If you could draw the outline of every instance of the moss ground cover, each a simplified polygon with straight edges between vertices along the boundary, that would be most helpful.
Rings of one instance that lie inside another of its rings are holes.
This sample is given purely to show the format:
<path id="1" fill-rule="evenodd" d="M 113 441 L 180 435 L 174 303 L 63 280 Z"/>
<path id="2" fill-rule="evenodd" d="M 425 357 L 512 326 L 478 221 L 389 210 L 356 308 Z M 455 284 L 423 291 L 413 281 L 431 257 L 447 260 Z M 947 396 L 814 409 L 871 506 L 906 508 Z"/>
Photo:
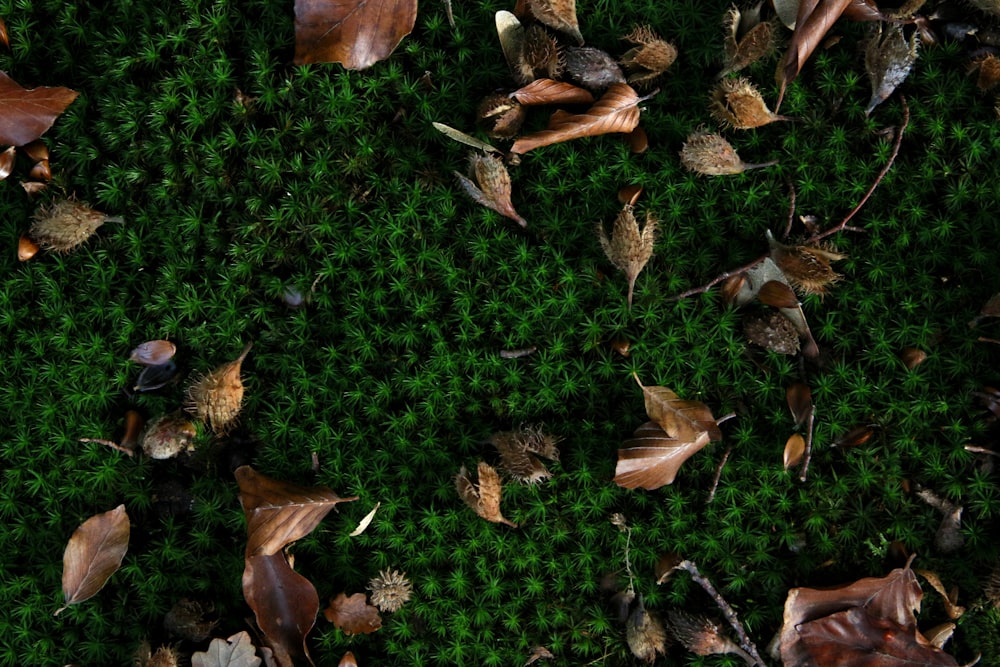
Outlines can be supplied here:
<path id="1" fill-rule="evenodd" d="M 774 168 L 713 180 L 683 171 L 676 156 L 687 133 L 711 121 L 705 100 L 721 58 L 721 2 L 579 1 L 581 30 L 591 44 L 619 54 L 632 24 L 647 23 L 676 44 L 681 55 L 642 115 L 653 148 L 638 157 L 613 135 L 539 149 L 512 171 L 515 202 L 528 230 L 462 198 L 450 172 L 465 167 L 465 148 L 441 138 L 431 121 L 471 130 L 477 101 L 509 80 L 492 27 L 500 2 L 455 3 L 456 28 L 448 26 L 443 3 L 423 2 L 415 30 L 390 60 L 358 74 L 330 65 L 293 66 L 292 3 L 272 0 L 90 3 L 2 0 L 0 9 L 12 37 L 0 67 L 26 86 L 65 85 L 82 93 L 47 135 L 56 184 L 126 223 L 107 225 L 78 252 L 17 263 L 13 249 L 35 206 L 12 178 L 0 184 L 0 276 L 0 637 L 0 665 L 127 664 L 139 640 L 166 641 L 162 617 L 182 595 L 214 603 L 222 637 L 240 630 L 249 614 L 239 589 L 245 527 L 230 469 L 237 458 L 269 475 L 361 497 L 294 547 L 296 566 L 325 597 L 359 590 L 384 567 L 405 570 L 414 584 L 413 600 L 371 636 L 348 638 L 321 620 L 309 640 L 317 665 L 334 664 L 348 647 L 370 665 L 521 665 L 534 645 L 546 645 L 562 664 L 632 664 L 623 633 L 599 589 L 603 574 L 622 570 L 625 538 L 608 519 L 621 511 L 632 525 L 631 552 L 648 608 L 711 605 L 686 578 L 658 589 L 650 574 L 661 552 L 678 550 L 713 578 L 761 645 L 777 630 L 787 589 L 886 573 L 885 544 L 899 539 L 977 609 L 961 620 L 951 651 L 963 662 L 982 651 L 985 664 L 1000 664 L 1000 614 L 983 603 L 982 580 L 1000 559 L 998 481 L 962 445 L 992 442 L 970 392 L 997 379 L 998 348 L 975 340 L 1000 334 L 989 320 L 972 332 L 966 324 L 997 290 L 998 125 L 994 97 L 980 93 L 965 74 L 968 54 L 954 42 L 925 49 L 904 88 L 913 117 L 897 163 L 855 223 L 866 231 L 836 237 L 844 278 L 825 299 L 808 297 L 803 305 L 824 356 L 809 372 L 818 417 L 814 461 L 806 485 L 781 469 L 781 448 L 791 429 L 784 389 L 801 375 L 793 359 L 747 350 L 740 318 L 713 293 L 674 303 L 669 298 L 765 251 L 764 231 L 784 229 L 790 182 L 801 212 L 835 224 L 866 191 L 891 150 L 880 131 L 902 121 L 896 96 L 865 118 L 869 90 L 855 46 L 864 28 L 846 25 L 841 45 L 818 54 L 788 91 L 781 112 L 799 119 L 729 136 L 746 161 L 780 160 Z M 206 372 L 255 342 L 244 368 L 248 395 L 238 431 L 220 442 L 205 436 L 189 461 L 134 460 L 78 437 L 115 437 L 129 406 L 154 417 L 181 404 L 183 386 L 127 397 L 138 369 L 126 360 L 133 345 L 153 337 L 174 340 L 185 372 Z M 645 417 L 632 374 L 740 417 L 722 427 L 726 437 L 686 462 L 675 485 L 653 492 L 627 492 L 611 484 L 617 447 Z M 553 480 L 538 486 L 506 486 L 503 511 L 520 529 L 484 523 L 460 503 L 451 476 L 489 453 L 487 436 L 529 422 L 565 437 Z M 133 518 L 132 545 L 122 568 L 99 596 L 56 617 L 64 541 L 83 519 L 121 503 Z M 659 213 L 662 233 L 628 311 L 625 280 L 604 258 L 593 227 L 617 214 L 616 191 L 631 182 L 646 187 L 638 208 Z M 905 489 L 925 486 L 964 506 L 964 551 L 941 557 L 931 546 L 940 516 Z M 870 443 L 848 451 L 829 445 L 859 422 L 879 425 Z M 712 506 L 704 498 L 726 444 L 734 447 Z M 280 298 L 289 286 L 306 293 L 315 284 L 310 305 L 293 311 Z M 907 345 L 927 350 L 928 361 L 908 371 L 896 356 Z M 383 504 L 366 534 L 346 534 L 377 500 Z M 748 75 L 767 87 L 774 60 L 753 67 Z M 537 354 L 502 360 L 499 350 L 535 345 Z M 610 349 L 617 334 L 633 341 L 628 359 Z M 944 620 L 940 604 L 928 597 L 925 619 Z M 703 664 L 676 651 L 670 664 Z"/>

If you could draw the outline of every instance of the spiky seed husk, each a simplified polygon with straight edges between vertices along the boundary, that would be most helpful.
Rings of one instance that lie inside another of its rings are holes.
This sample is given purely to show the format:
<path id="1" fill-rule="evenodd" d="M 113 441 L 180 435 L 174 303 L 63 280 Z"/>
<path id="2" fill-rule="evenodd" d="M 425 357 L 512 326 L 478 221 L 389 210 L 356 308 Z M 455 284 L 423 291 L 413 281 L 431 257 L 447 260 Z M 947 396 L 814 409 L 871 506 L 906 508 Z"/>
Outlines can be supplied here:
<path id="1" fill-rule="evenodd" d="M 746 316 L 744 323 L 744 332 L 749 342 L 777 353 L 789 355 L 796 354 L 800 348 L 800 338 L 793 324 L 779 312 L 773 310 Z"/>
<path id="2" fill-rule="evenodd" d="M 665 72 L 675 61 L 677 57 L 677 50 L 672 44 L 664 40 L 651 30 L 650 26 L 636 26 L 631 33 L 622 38 L 638 46 L 625 53 L 620 61 L 629 73 L 629 83 L 636 84 L 647 84 Z"/>
<path id="3" fill-rule="evenodd" d="M 404 572 L 381 570 L 378 576 L 369 581 L 368 588 L 371 592 L 371 602 L 382 612 L 396 612 L 410 599 L 412 592 L 412 587 Z"/>
<path id="4" fill-rule="evenodd" d="M 769 241 L 771 248 L 771 258 L 792 285 L 802 293 L 824 295 L 828 292 L 828 287 L 841 279 L 841 275 L 835 272 L 830 266 L 831 262 L 845 259 L 846 255 L 834 252 L 831 247 L 796 245 L 790 246 L 779 243 L 769 236 Z"/>
<path id="5" fill-rule="evenodd" d="M 741 70 L 773 53 L 776 48 L 777 23 L 773 20 L 760 23 L 759 4 L 756 11 L 741 12 L 736 6 L 731 6 L 724 19 L 724 24 L 726 35 L 724 44 L 725 52 L 723 71 L 719 74 L 719 78 Z"/>
<path id="6" fill-rule="evenodd" d="M 597 228 L 600 243 L 607 257 L 616 267 L 625 272 L 629 283 L 627 303 L 631 307 L 636 279 L 652 256 L 659 222 L 652 213 L 647 213 L 645 224 L 641 232 L 633 212 L 633 206 L 626 204 L 615 220 L 610 238 L 608 237 L 603 224 L 598 223 Z"/>
<path id="7" fill-rule="evenodd" d="M 970 70 L 977 73 L 977 79 L 976 84 L 979 89 L 983 91 L 989 91 L 1000 85 L 1000 58 L 992 54 L 988 54 L 978 59 L 973 61 Z"/>
<path id="8" fill-rule="evenodd" d="M 637 603 L 628 619 L 626 627 L 626 638 L 630 649 L 634 656 L 641 660 L 652 664 L 656 659 L 657 654 L 665 655 L 667 650 L 668 638 L 663 624 L 656 613 L 646 610 L 641 596 L 639 596 Z"/>
<path id="9" fill-rule="evenodd" d="M 220 366 L 191 385 L 187 392 L 187 410 L 203 423 L 207 423 L 215 434 L 225 434 L 235 423 L 242 405 L 244 387 L 241 378 L 241 365 L 252 347 L 252 343 L 248 343 L 237 359 Z"/>
<path id="10" fill-rule="evenodd" d="M 890 96 L 894 91 L 907 77 L 917 57 L 919 38 L 918 32 L 914 32 L 909 41 L 906 40 L 899 25 L 892 25 L 884 29 L 879 22 L 878 31 L 868 41 L 865 52 L 865 67 L 871 82 L 872 95 L 866 110 L 866 116 L 880 103 Z"/>
<path id="11" fill-rule="evenodd" d="M 992 603 L 995 608 L 1000 609 L 1000 564 L 997 564 L 993 569 L 990 575 L 987 579 L 984 586 L 984 592 L 988 600 Z"/>
<path id="12" fill-rule="evenodd" d="M 174 636 L 193 642 L 200 642 L 210 637 L 212 631 L 219 621 L 205 618 L 215 610 L 211 604 L 205 604 L 182 597 L 171 609 L 164 618 L 163 625 L 167 632 Z"/>
<path id="13" fill-rule="evenodd" d="M 778 120 L 787 120 L 787 118 L 773 113 L 767 106 L 758 90 L 745 77 L 723 79 L 714 89 L 711 96 L 710 111 L 712 116 L 723 125 L 737 129 L 750 129 L 760 127 Z"/>
<path id="14" fill-rule="evenodd" d="M 701 656 L 734 653 L 750 658 L 742 649 L 724 635 L 722 627 L 708 618 L 681 610 L 674 609 L 667 612 L 666 628 L 673 638 L 691 652 Z"/>
<path id="15" fill-rule="evenodd" d="M 179 661 L 179 656 L 176 650 L 171 647 L 163 646 L 150 656 L 143 661 L 142 667 L 178 667 Z"/>
<path id="16" fill-rule="evenodd" d="M 28 235 L 43 248 L 57 252 L 68 252 L 76 248 L 90 238 L 105 222 L 122 220 L 92 209 L 85 203 L 70 199 L 63 199 L 47 207 L 39 207 L 33 215 L 34 221 Z"/>
<path id="17" fill-rule="evenodd" d="M 558 79 L 564 69 L 564 63 L 561 50 L 555 37 L 539 25 L 532 25 L 525 29 L 523 46 L 514 75 L 519 84 L 527 84 L 539 78 Z"/>
<path id="18" fill-rule="evenodd" d="M 514 99 L 502 94 L 494 94 L 483 99 L 478 108 L 477 115 L 480 125 L 491 138 L 512 138 L 520 131 L 527 113 L 521 103 Z"/>
<path id="19" fill-rule="evenodd" d="M 539 426 L 527 426 L 514 431 L 499 432 L 491 436 L 489 440 L 497 449 L 501 457 L 501 467 L 517 480 L 531 484 L 539 482 L 551 477 L 551 473 L 538 457 L 543 457 L 555 461 L 559 461 L 558 438 L 544 433 Z"/>
<path id="20" fill-rule="evenodd" d="M 697 131 L 688 137 L 680 153 L 681 163 L 688 170 L 707 175 L 729 175 L 741 173 L 747 168 L 730 143 L 719 135 Z"/>
<path id="21" fill-rule="evenodd" d="M 512 186 L 510 176 L 501 158 L 493 155 L 485 155 L 473 153 L 470 157 L 470 169 L 475 179 L 475 183 L 458 172 L 454 172 L 463 190 L 477 203 L 516 221 L 523 227 L 527 226 L 526 220 L 517 213 L 511 201 Z"/>

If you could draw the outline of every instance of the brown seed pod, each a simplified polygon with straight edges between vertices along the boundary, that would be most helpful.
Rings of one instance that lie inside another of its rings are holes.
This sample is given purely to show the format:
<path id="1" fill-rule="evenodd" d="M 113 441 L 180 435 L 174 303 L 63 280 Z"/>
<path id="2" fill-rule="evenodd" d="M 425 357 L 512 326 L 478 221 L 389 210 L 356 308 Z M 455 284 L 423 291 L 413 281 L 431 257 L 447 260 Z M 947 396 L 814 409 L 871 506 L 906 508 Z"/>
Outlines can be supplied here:
<path id="1" fill-rule="evenodd" d="M 754 664 L 754 660 L 737 645 L 725 636 L 722 626 L 705 617 L 674 608 L 667 613 L 667 628 L 671 636 L 693 653 L 703 656 L 732 653 L 739 655 L 745 659 L 748 664 Z"/>
<path id="2" fill-rule="evenodd" d="M 241 378 L 241 365 L 252 347 L 252 343 L 248 343 L 237 359 L 220 366 L 191 385 L 187 391 L 187 411 L 196 416 L 198 420 L 209 425 L 215 434 L 225 434 L 235 423 L 242 405 L 244 387 Z"/>
<path id="3" fill-rule="evenodd" d="M 647 85 L 666 71 L 675 61 L 677 57 L 677 50 L 672 44 L 664 40 L 648 26 L 636 26 L 632 32 L 622 38 L 636 45 L 624 54 L 620 62 L 629 74 L 628 83 L 635 85 Z"/>
<path id="4" fill-rule="evenodd" d="M 569 47 L 564 51 L 565 74 L 571 81 L 595 93 L 603 91 L 614 83 L 626 83 L 626 79 L 619 66 L 612 57 L 602 50 L 591 47 Z"/>
<path id="5" fill-rule="evenodd" d="M 396 612 L 410 599 L 412 592 L 412 587 L 404 572 L 381 570 L 378 576 L 369 581 L 368 588 L 371 592 L 371 601 L 381 612 Z"/>
<path id="6" fill-rule="evenodd" d="M 657 614 L 646 610 L 641 596 L 639 596 L 637 604 L 629 616 L 626 627 L 626 637 L 628 645 L 634 656 L 641 660 L 651 664 L 656 660 L 657 654 L 665 655 L 668 647 L 668 638 L 662 622 Z"/>
<path id="7" fill-rule="evenodd" d="M 830 267 L 831 262 L 845 259 L 846 255 L 840 254 L 827 247 L 799 245 L 790 246 L 778 243 L 768 231 L 768 239 L 771 249 L 771 258 L 794 287 L 804 293 L 821 295 L 826 294 L 830 285 L 840 280 L 841 276 Z"/>
<path id="8" fill-rule="evenodd" d="M 776 50 L 776 40 L 777 22 L 773 20 L 760 23 L 760 5 L 754 10 L 741 11 L 734 4 L 724 17 L 724 26 L 726 34 L 724 45 L 725 49 L 724 68 L 719 78 L 738 71 L 768 56 Z"/>
<path id="9" fill-rule="evenodd" d="M 681 162 L 684 167 L 691 171 L 711 176 L 739 174 L 746 170 L 774 165 L 776 161 L 759 164 L 745 164 L 730 143 L 720 135 L 697 131 L 688 137 L 680 152 Z"/>
<path id="10" fill-rule="evenodd" d="M 34 214 L 34 222 L 29 233 L 32 239 L 45 249 L 60 252 L 69 252 L 85 242 L 106 222 L 122 222 L 122 218 L 109 216 L 91 208 L 86 204 L 72 199 L 64 199 L 48 207 L 40 207 Z"/>
<path id="11" fill-rule="evenodd" d="M 502 94 L 494 94 L 483 99 L 478 108 L 477 113 L 479 124 L 491 138 L 512 138 L 520 131 L 526 116 L 526 111 L 522 104 L 516 100 Z"/>
<path id="12" fill-rule="evenodd" d="M 0 181 L 5 180 L 12 172 L 14 168 L 16 159 L 16 146 L 10 146 L 0 154 Z"/>
<path id="13" fill-rule="evenodd" d="M 748 316 L 744 322 L 744 332 L 749 342 L 777 353 L 789 355 L 797 353 L 800 348 L 800 338 L 793 324 L 778 311 L 768 311 Z"/>
<path id="14" fill-rule="evenodd" d="M 542 27 L 538 25 L 533 25 L 525 29 L 522 49 L 513 75 L 519 84 L 525 84 L 540 78 L 557 79 L 562 74 L 564 67 L 561 50 L 555 37 Z"/>
<path id="15" fill-rule="evenodd" d="M 196 426 L 181 410 L 161 416 L 149 424 L 142 438 L 141 446 L 144 453 L 151 458 L 161 460 L 175 457 L 184 452 L 193 451 L 193 441 L 197 434 Z"/>
<path id="16" fill-rule="evenodd" d="M 18 260 L 22 262 L 26 261 L 35 256 L 40 249 L 39 246 L 26 235 L 21 235 L 18 244 Z"/>
<path id="17" fill-rule="evenodd" d="M 724 79 L 713 90 L 710 102 L 710 111 L 713 117 L 724 126 L 739 129 L 750 129 L 760 127 L 775 121 L 791 119 L 774 113 L 767 106 L 758 90 L 747 80 L 741 77 Z"/>

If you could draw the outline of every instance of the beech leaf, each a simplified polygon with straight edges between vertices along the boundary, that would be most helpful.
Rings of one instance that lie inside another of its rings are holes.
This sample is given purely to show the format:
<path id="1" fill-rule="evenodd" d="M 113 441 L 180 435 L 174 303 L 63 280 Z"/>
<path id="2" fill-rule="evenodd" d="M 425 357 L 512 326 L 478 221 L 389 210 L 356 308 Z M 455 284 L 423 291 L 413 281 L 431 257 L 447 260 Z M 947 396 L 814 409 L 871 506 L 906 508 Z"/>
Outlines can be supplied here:
<path id="1" fill-rule="evenodd" d="M 216 638 L 211 641 L 207 651 L 193 653 L 191 657 L 192 667 L 258 667 L 262 660 L 256 656 L 256 650 L 247 631 L 242 631 L 226 639 Z"/>
<path id="2" fill-rule="evenodd" d="M 295 0 L 295 35 L 296 49 L 294 63 L 299 64 L 322 62 L 340 62 L 346 69 L 355 70 L 364 69 L 388 57 L 402 40 L 414 27 L 417 11 L 417 0 Z"/>
<path id="3" fill-rule="evenodd" d="M 246 556 L 277 554 L 289 544 L 309 534 L 337 503 L 356 500 L 358 497 L 342 498 L 326 487 L 304 487 L 266 477 L 249 466 L 241 466 L 234 472 L 240 489 L 240 500 L 246 516 L 248 537 L 246 551 Z"/>
<path id="4" fill-rule="evenodd" d="M 698 432 L 706 432 L 712 441 L 721 440 L 722 435 L 710 410 L 705 404 L 699 401 L 690 401 L 681 399 L 671 390 L 665 387 L 642 385 L 636 373 L 632 375 L 644 393 L 645 406 L 648 417 L 655 422 L 672 438 L 682 438 Z"/>
<path id="5" fill-rule="evenodd" d="M 319 608 L 319 597 L 312 583 L 307 579 L 293 570 L 284 553 L 280 552 L 272 554 L 259 554 L 246 556 L 242 584 L 243 592 L 246 602 L 254 612 L 257 624 L 269 648 L 273 651 L 275 660 L 280 667 L 293 667 L 293 657 L 309 657 L 305 641 L 314 624 Z"/>
<path id="6" fill-rule="evenodd" d="M 381 626 L 381 619 L 378 609 L 368 603 L 364 593 L 358 593 L 348 596 L 344 593 L 340 593 L 336 598 L 331 599 L 329 607 L 324 610 L 324 617 L 348 635 L 361 634 L 367 634 L 377 631 Z"/>
<path id="7" fill-rule="evenodd" d="M 673 482 L 680 467 L 685 461 L 708 444 L 711 440 L 706 432 L 692 433 L 690 439 L 671 438 L 656 422 L 651 421 L 640 426 L 635 432 L 632 439 L 626 440 L 618 451 L 618 460 L 613 481 L 622 488 L 639 488 L 653 490 Z"/>
<path id="8" fill-rule="evenodd" d="M 594 102 L 594 98 L 591 92 L 583 88 L 571 84 L 550 79 L 538 79 L 509 94 L 524 106 L 552 104 L 586 104 Z"/>
<path id="9" fill-rule="evenodd" d="M 556 112 L 551 118 L 547 129 L 518 139 L 511 148 L 512 152 L 523 154 L 540 147 L 573 139 L 610 133 L 629 133 L 638 126 L 640 115 L 638 104 L 645 98 L 640 98 L 633 88 L 623 83 L 613 83 L 596 103 L 582 114 L 570 114 L 560 111 Z"/>
<path id="10" fill-rule="evenodd" d="M 87 600 L 101 590 L 112 574 L 118 570 L 127 551 L 130 532 L 130 521 L 123 504 L 111 510 L 89 518 L 74 531 L 64 551 L 62 583 L 65 605 L 56 611 L 56 616 L 69 606 Z"/>
<path id="11" fill-rule="evenodd" d="M 472 482 L 467 470 L 464 465 L 455 479 L 456 488 L 462 500 L 481 517 L 488 521 L 507 525 L 513 528 L 518 528 L 516 524 L 503 517 L 500 508 L 502 492 L 502 485 L 499 475 L 495 469 L 484 461 L 479 461 L 478 466 L 478 484 Z"/>
<path id="12" fill-rule="evenodd" d="M 780 87 L 779 98 L 776 107 L 780 105 L 787 85 L 795 79 L 808 59 L 825 38 L 826 34 L 843 13 L 852 0 L 801 0 L 798 9 L 794 31 L 789 41 L 785 56 L 777 69 L 776 80 Z"/>
<path id="13" fill-rule="evenodd" d="M 40 87 L 33 89 L 25 89 L 3 72 L 0 72 L 0 145 L 22 146 L 38 139 L 52 126 L 56 119 L 78 96 L 78 92 L 62 87 Z"/>

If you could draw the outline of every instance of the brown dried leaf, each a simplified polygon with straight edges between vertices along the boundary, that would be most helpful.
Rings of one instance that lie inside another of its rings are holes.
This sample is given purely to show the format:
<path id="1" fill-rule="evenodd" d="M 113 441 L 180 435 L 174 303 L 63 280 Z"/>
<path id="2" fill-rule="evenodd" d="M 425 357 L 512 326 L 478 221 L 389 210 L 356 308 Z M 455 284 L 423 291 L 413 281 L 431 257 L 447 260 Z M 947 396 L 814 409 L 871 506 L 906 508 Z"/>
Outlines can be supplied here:
<path id="1" fill-rule="evenodd" d="M 191 667 L 258 667 L 261 663 L 261 659 L 256 656 L 256 650 L 249 635 L 245 630 L 226 639 L 216 638 L 212 640 L 206 652 L 194 652 L 191 657 Z"/>
<path id="2" fill-rule="evenodd" d="M 584 42 L 578 23 L 575 0 L 528 0 L 527 4 L 533 16 L 540 22 L 558 31 L 563 32 L 573 37 L 582 46 Z"/>
<path id="3" fill-rule="evenodd" d="M 295 0 L 295 63 L 340 62 L 346 69 L 355 70 L 363 69 L 389 57 L 400 41 L 413 30 L 417 12 L 417 0 Z"/>
<path id="4" fill-rule="evenodd" d="M 852 0 L 802 0 L 799 4 L 794 31 L 790 39 L 785 56 L 779 66 L 776 75 L 776 80 L 780 87 L 779 98 L 777 105 L 779 108 L 787 85 L 795 79 L 810 56 L 823 41 L 827 33 L 833 25 L 838 20 Z"/>
<path id="5" fill-rule="evenodd" d="M 456 488 L 460 496 L 480 517 L 492 522 L 505 524 L 513 528 L 518 528 L 516 524 L 503 517 L 500 508 L 502 492 L 502 483 L 496 470 L 482 460 L 478 464 L 478 485 L 472 482 L 464 465 L 455 479 Z"/>
<path id="6" fill-rule="evenodd" d="M 365 593 L 356 593 L 349 596 L 341 592 L 337 597 L 331 599 L 329 607 L 324 610 L 324 617 L 347 635 L 362 634 L 369 634 L 380 629 L 382 623 L 378 608 L 368 604 Z"/>
<path id="7" fill-rule="evenodd" d="M 796 427 L 800 426 L 806 422 L 813 410 L 813 405 L 811 397 L 811 390 L 809 386 L 802 382 L 795 382 L 786 389 L 786 399 Z"/>
<path id="8" fill-rule="evenodd" d="M 707 432 L 702 431 L 693 433 L 691 439 L 671 438 L 656 422 L 650 421 L 640 426 L 635 432 L 632 439 L 626 440 L 618 451 L 618 459 L 613 482 L 624 488 L 642 488 L 648 490 L 653 490 L 672 483 L 682 464 L 711 441 Z"/>
<path id="9" fill-rule="evenodd" d="M 310 581 L 293 570 L 283 552 L 271 554 L 247 555 L 242 581 L 243 594 L 247 603 L 254 612 L 257 624 L 269 648 L 273 651 L 275 660 L 280 667 L 293 667 L 293 657 L 309 657 L 305 640 L 314 625 L 319 608 L 318 594 Z"/>
<path id="10" fill-rule="evenodd" d="M 470 161 L 471 169 L 476 179 L 476 183 L 457 172 L 453 172 L 458 179 L 461 187 L 475 202 L 515 221 L 523 227 L 527 227 L 527 221 L 516 212 L 511 201 L 511 180 L 508 172 L 501 158 L 491 155 L 470 154 Z"/>
<path id="11" fill-rule="evenodd" d="M 247 556 L 278 554 L 288 545 L 310 533 L 337 503 L 354 501 L 358 497 L 342 498 L 326 487 L 305 487 L 272 479 L 259 473 L 249 466 L 245 465 L 236 469 L 234 473 L 240 489 L 240 500 L 246 516 L 248 537 L 246 549 Z"/>
<path id="12" fill-rule="evenodd" d="M 893 23 L 883 30 L 881 21 L 878 25 L 878 31 L 868 42 L 865 53 L 865 67 L 872 84 L 872 96 L 866 109 L 866 115 L 889 96 L 906 79 L 916 60 L 919 40 L 918 33 L 914 31 L 908 43 L 903 35 L 901 26 Z"/>
<path id="13" fill-rule="evenodd" d="M 0 181 L 5 180 L 12 172 L 15 164 L 16 154 L 16 146 L 11 146 L 0 154 Z"/>
<path id="14" fill-rule="evenodd" d="M 38 139 L 52 126 L 56 119 L 78 96 L 78 92 L 62 87 L 40 87 L 28 90 L 23 88 L 9 77 L 6 73 L 0 72 L 0 145 L 22 146 Z"/>
<path id="15" fill-rule="evenodd" d="M 56 615 L 71 605 L 87 600 L 101 590 L 112 574 L 118 570 L 127 551 L 130 532 L 130 521 L 123 504 L 110 511 L 90 517 L 75 530 L 67 544 L 63 557 L 62 589 L 64 594 L 65 605 L 56 611 Z"/>
<path id="16" fill-rule="evenodd" d="M 509 94 L 523 105 L 529 106 L 534 105 L 557 104 L 588 104 L 594 102 L 594 98 L 591 92 L 583 88 L 571 84 L 550 79 L 538 79 Z"/>
<path id="17" fill-rule="evenodd" d="M 483 152 L 501 154 L 501 151 L 489 144 L 445 124 L 437 122 L 432 122 L 433 127 L 446 136 L 458 142 L 485 151 Z"/>
<path id="18" fill-rule="evenodd" d="M 603 224 L 598 223 L 597 230 L 600 243 L 607 257 L 616 267 L 625 272 L 628 282 L 628 290 L 627 301 L 629 309 L 631 308 L 636 279 L 652 256 L 659 222 L 651 213 L 647 212 L 646 222 L 641 231 L 630 204 L 626 204 L 614 222 L 611 238 L 608 237 Z"/>
<path id="19" fill-rule="evenodd" d="M 641 100 L 635 91 L 627 84 L 614 83 L 592 107 L 582 114 L 570 114 L 558 111 L 552 116 L 546 130 L 518 139 L 511 148 L 512 152 L 523 154 L 540 147 L 573 139 L 611 133 L 629 133 L 638 125 L 640 114 L 638 105 Z"/>
<path id="20" fill-rule="evenodd" d="M 783 466 L 786 471 L 802 462 L 804 455 L 806 442 L 804 438 L 801 434 L 795 433 L 790 436 L 786 443 L 783 454 Z"/>
<path id="21" fill-rule="evenodd" d="M 946 612 L 950 619 L 956 620 L 962 616 L 965 612 L 965 608 L 957 604 L 957 596 L 958 592 L 957 587 L 953 590 L 953 595 L 950 595 L 946 590 L 938 575 L 933 571 L 921 569 L 915 569 L 914 571 L 925 579 L 937 593 L 941 596 Z"/>
<path id="22" fill-rule="evenodd" d="M 643 391 L 646 412 L 649 418 L 658 424 L 671 438 L 684 438 L 698 432 L 706 432 L 712 441 L 721 440 L 722 435 L 710 410 L 703 402 L 680 399 L 672 390 L 659 386 L 643 386 L 636 373 L 632 375 Z"/>

